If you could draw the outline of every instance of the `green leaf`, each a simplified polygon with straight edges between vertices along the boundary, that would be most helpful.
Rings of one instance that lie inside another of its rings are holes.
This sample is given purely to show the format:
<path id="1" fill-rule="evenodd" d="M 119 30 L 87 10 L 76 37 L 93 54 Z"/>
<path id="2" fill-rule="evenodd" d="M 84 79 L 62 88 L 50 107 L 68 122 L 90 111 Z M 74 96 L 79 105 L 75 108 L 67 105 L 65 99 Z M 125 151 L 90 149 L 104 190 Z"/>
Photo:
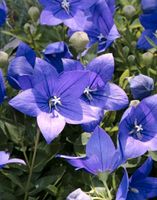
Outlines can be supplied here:
<path id="1" fill-rule="evenodd" d="M 126 88 L 128 81 L 127 79 L 130 75 L 129 69 L 126 69 L 122 74 L 120 77 L 119 81 L 119 85 L 124 89 Z"/>

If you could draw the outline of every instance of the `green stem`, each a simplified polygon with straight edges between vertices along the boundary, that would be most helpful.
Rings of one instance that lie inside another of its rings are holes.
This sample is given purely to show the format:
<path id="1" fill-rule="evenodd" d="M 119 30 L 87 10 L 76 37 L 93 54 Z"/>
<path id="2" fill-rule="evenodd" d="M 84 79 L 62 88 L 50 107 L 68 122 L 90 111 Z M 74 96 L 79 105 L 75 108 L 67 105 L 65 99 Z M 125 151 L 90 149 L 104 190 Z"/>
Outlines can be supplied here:
<path id="1" fill-rule="evenodd" d="M 104 182 L 104 185 L 107 192 L 107 194 L 110 200 L 112 200 L 112 196 L 110 191 L 106 182 Z"/>
<path id="2" fill-rule="evenodd" d="M 35 162 L 37 151 L 38 144 L 39 142 L 40 135 L 40 131 L 37 127 L 37 133 L 35 139 L 35 143 L 33 155 L 31 165 L 30 166 L 28 180 L 27 181 L 25 193 L 24 200 L 27 200 L 28 198 L 29 189 L 31 181 L 33 170 Z"/>

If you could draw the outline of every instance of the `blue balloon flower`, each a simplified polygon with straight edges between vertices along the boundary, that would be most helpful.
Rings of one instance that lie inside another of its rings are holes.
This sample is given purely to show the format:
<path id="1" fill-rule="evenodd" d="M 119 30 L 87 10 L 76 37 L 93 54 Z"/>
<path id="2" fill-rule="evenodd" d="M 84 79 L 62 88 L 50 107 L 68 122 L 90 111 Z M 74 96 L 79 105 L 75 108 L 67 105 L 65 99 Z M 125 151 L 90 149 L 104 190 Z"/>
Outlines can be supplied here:
<path id="1" fill-rule="evenodd" d="M 91 136 L 86 146 L 86 156 L 80 157 L 76 157 L 61 155 L 57 155 L 57 157 L 63 158 L 70 164 L 78 169 L 84 169 L 89 172 L 93 174 L 97 174 L 103 172 L 113 172 L 116 168 L 122 164 L 121 159 L 121 153 L 119 149 L 115 149 L 115 147 L 110 137 L 102 128 L 98 127 L 97 127 Z"/>
<path id="2" fill-rule="evenodd" d="M 37 122 L 40 129 L 48 144 L 49 143 L 62 132 L 66 123 L 73 124 L 79 124 L 88 122 L 96 119 L 97 115 L 98 109 L 83 105 L 80 101 L 80 98 L 87 84 L 89 76 L 87 71 L 80 70 L 68 72 L 65 72 L 59 75 L 55 69 L 48 63 L 40 59 L 37 59 L 35 67 L 34 74 L 32 79 L 33 85 L 33 89 L 28 89 L 14 97 L 9 103 L 13 107 L 23 113 L 30 116 L 37 117 Z"/>
<path id="3" fill-rule="evenodd" d="M 6 4 L 4 0 L 2 0 L 0 3 L 0 27 L 4 25 L 6 21 L 7 16 L 7 12 L 8 10 Z"/>
<path id="4" fill-rule="evenodd" d="M 18 89 L 22 89 L 24 90 L 32 87 L 32 85 L 30 77 L 31 76 L 33 75 L 36 56 L 36 55 L 32 48 L 31 48 L 25 43 L 21 42 L 18 47 L 16 54 L 16 56 L 10 63 L 8 69 L 8 73 L 7 77 L 10 84 L 13 88 Z M 20 81 L 21 77 L 25 80 L 25 84 L 23 85 L 21 85 Z"/>
<path id="5" fill-rule="evenodd" d="M 79 22 L 81 15 L 80 17 L 80 12 L 83 11 L 84 11 L 93 5 L 96 1 L 97 0 L 89 0 L 91 1 L 82 0 L 78 1 L 74 0 L 52 0 L 54 1 L 48 0 L 39 0 L 39 1 L 44 8 L 44 9 L 41 14 L 40 19 L 40 23 L 44 25 L 50 25 L 54 26 L 63 23 L 68 26 L 72 27 L 76 25 L 78 21 L 79 24 L 81 22 Z"/>
<path id="6" fill-rule="evenodd" d="M 122 150 L 124 159 L 125 160 L 129 158 L 135 158 L 144 154 L 145 152 L 150 151 L 156 151 L 157 149 L 157 114 L 156 116 L 157 110 L 157 95 L 153 95 L 142 100 L 138 105 L 134 106 L 132 106 L 126 110 L 123 116 L 119 126 L 119 140 L 120 146 Z"/>
<path id="7" fill-rule="evenodd" d="M 153 163 L 151 158 L 149 157 L 141 167 L 136 170 L 130 178 L 129 179 L 128 174 L 126 170 L 124 170 L 124 175 L 118 189 L 116 197 L 116 200 L 144 200 L 155 197 L 157 196 L 157 178 L 152 177 L 148 177 L 152 169 L 152 165 Z"/>
<path id="8" fill-rule="evenodd" d="M 136 99 L 140 100 L 142 99 L 151 95 L 151 94 L 154 89 L 154 83 L 153 79 L 145 75 L 141 74 L 140 75 L 133 77 L 130 79 L 129 80 L 131 92 L 135 100 Z"/>

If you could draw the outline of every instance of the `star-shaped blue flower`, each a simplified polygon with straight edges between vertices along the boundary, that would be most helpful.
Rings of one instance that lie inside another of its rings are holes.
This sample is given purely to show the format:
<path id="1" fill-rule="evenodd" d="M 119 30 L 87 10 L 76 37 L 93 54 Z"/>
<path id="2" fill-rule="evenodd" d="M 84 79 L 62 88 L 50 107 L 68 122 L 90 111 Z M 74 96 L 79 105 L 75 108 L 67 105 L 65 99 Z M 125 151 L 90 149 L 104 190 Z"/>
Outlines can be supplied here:
<path id="1" fill-rule="evenodd" d="M 156 116 L 157 110 L 157 95 L 153 95 L 142 100 L 138 105 L 134 106 L 132 106 L 126 110 L 123 116 L 119 126 L 119 140 L 121 148 L 123 153 L 124 159 L 133 158 L 143 155 L 145 152 L 150 151 L 156 151 L 157 149 L 157 114 Z"/>
<path id="2" fill-rule="evenodd" d="M 23 113 L 30 116 L 37 117 L 37 122 L 40 129 L 48 144 L 49 143 L 62 132 L 66 123 L 73 124 L 80 124 L 84 122 L 88 122 L 94 120 L 97 114 L 93 114 L 98 111 L 99 113 L 99 110 L 95 108 L 91 109 L 93 107 L 83 105 L 80 101 L 80 97 L 87 85 L 88 79 L 89 77 L 88 72 L 81 70 L 66 72 L 59 75 L 55 69 L 50 64 L 43 60 L 38 58 L 36 61 L 35 67 L 34 74 L 32 78 L 33 88 L 24 91 L 12 99 L 9 103 L 13 107 Z"/>
<path id="3" fill-rule="evenodd" d="M 151 158 L 148 158 L 142 166 L 136 170 L 130 178 L 129 179 L 128 174 L 126 170 L 124 170 L 124 175 L 120 184 L 118 190 L 116 197 L 116 200 L 144 200 L 155 197 L 157 196 L 157 178 L 152 177 L 148 177 L 152 169 L 152 165 L 153 163 Z"/>
<path id="4" fill-rule="evenodd" d="M 115 147 L 110 137 L 102 128 L 98 127 L 97 127 L 91 136 L 86 146 L 86 156 L 80 157 L 76 157 L 61 155 L 57 155 L 57 157 L 63 158 L 69 163 L 77 169 L 84 169 L 89 172 L 93 174 L 97 174 L 103 172 L 107 172 L 105 171 L 111 172 L 115 170 L 118 166 L 122 164 L 121 155 L 119 149 L 115 149 Z"/>

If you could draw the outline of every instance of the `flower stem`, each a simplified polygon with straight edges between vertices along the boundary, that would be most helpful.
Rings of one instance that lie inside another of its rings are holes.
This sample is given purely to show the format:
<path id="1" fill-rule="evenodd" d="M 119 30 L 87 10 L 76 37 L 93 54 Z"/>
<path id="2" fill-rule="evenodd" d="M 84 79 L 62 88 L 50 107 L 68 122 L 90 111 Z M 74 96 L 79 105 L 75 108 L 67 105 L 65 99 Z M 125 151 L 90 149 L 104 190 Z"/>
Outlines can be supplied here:
<path id="1" fill-rule="evenodd" d="M 28 198 L 29 189 L 32 176 L 34 166 L 37 152 L 37 148 L 38 146 L 40 135 L 40 131 L 38 127 L 37 129 L 37 133 L 35 139 L 35 143 L 33 155 L 31 165 L 30 166 L 28 180 L 27 181 L 25 193 L 24 200 L 27 200 Z"/>

